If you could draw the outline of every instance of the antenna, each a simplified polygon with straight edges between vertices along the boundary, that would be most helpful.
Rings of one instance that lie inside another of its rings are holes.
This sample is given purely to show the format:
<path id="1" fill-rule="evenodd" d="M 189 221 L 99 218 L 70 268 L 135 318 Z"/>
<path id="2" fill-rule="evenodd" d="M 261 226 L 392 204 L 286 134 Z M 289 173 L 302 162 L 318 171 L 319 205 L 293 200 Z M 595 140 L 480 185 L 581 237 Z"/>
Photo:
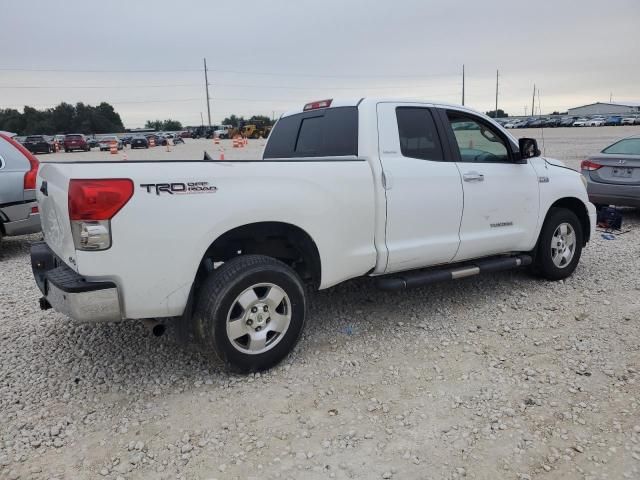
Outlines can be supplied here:
<path id="1" fill-rule="evenodd" d="M 533 97 L 532 102 L 531 115 L 534 116 L 535 116 L 535 103 L 536 87 L 534 82 L 533 91 Z"/>
<path id="2" fill-rule="evenodd" d="M 545 155 L 546 157 L 546 152 L 544 136 L 544 129 L 542 123 L 540 126 L 541 130 L 542 148 L 543 155 Z M 541 111 L 540 92 L 538 88 L 538 107 L 540 115 L 541 115 Z"/>
<path id="3" fill-rule="evenodd" d="M 494 118 L 497 118 L 498 116 L 498 102 L 499 82 L 499 70 L 497 70 L 496 73 L 496 90 L 495 105 Z"/>
<path id="4" fill-rule="evenodd" d="M 462 106 L 466 105 L 465 104 L 465 66 L 463 63 L 462 70 Z"/>

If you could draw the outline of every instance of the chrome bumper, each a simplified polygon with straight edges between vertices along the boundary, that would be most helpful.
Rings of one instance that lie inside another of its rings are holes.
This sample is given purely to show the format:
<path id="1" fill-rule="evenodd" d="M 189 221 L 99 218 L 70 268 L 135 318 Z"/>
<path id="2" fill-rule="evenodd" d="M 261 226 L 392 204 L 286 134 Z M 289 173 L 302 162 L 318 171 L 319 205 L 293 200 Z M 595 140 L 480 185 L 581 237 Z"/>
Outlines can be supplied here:
<path id="1" fill-rule="evenodd" d="M 42 309 L 52 308 L 78 322 L 109 322 L 122 320 L 121 307 L 117 287 L 113 282 L 105 281 L 95 282 L 89 281 L 71 269 L 57 258 L 44 242 L 39 242 L 32 245 L 31 252 L 32 270 L 37 284 L 44 296 L 40 303 Z"/>

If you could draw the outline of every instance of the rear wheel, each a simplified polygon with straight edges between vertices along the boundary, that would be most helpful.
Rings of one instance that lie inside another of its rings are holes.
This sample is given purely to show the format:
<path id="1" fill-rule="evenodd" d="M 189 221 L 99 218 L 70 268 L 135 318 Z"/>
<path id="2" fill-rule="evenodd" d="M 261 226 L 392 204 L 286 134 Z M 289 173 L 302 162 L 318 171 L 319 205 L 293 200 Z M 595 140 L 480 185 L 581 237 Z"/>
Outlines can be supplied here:
<path id="1" fill-rule="evenodd" d="M 195 324 L 207 348 L 212 350 L 224 363 L 227 368 L 241 372 L 265 370 L 275 365 L 288 355 L 298 341 L 304 325 L 306 314 L 306 302 L 304 286 L 297 273 L 285 264 L 273 258 L 259 255 L 244 255 L 228 261 L 211 273 L 199 291 L 194 316 Z"/>
<path id="2" fill-rule="evenodd" d="M 572 211 L 562 208 L 554 208 L 549 213 L 542 229 L 535 254 L 534 271 L 543 277 L 550 280 L 559 280 L 569 277 L 578 265 L 583 245 L 583 233 L 581 224 L 577 217 Z"/>

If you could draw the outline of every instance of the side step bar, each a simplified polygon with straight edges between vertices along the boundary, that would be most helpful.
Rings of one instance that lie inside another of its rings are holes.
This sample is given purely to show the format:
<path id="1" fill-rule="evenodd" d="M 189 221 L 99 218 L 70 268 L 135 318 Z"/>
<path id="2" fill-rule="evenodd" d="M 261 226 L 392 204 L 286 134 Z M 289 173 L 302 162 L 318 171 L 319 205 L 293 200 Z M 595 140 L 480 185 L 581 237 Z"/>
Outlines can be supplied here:
<path id="1" fill-rule="evenodd" d="M 499 257 L 479 260 L 455 266 L 439 269 L 421 270 L 402 272 L 388 276 L 381 277 L 376 280 L 376 284 L 379 289 L 388 291 L 399 290 L 417 287 L 438 282 L 463 278 L 480 274 L 516 268 L 522 266 L 526 266 L 532 264 L 532 258 L 529 254 L 509 257 Z"/>

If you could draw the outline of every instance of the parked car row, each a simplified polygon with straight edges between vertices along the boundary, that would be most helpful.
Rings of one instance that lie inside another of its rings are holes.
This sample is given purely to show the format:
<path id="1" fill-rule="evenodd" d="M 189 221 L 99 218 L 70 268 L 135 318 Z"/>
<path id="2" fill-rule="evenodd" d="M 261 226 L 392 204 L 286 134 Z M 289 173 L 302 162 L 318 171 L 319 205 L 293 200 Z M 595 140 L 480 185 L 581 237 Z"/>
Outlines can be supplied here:
<path id="1" fill-rule="evenodd" d="M 615 115 L 608 116 L 596 115 L 597 116 L 583 117 L 568 116 L 562 117 L 531 117 L 524 119 L 497 119 L 498 123 L 509 129 L 520 128 L 544 128 L 567 127 L 585 127 L 608 126 L 631 125 L 640 125 L 640 116 L 636 117 L 632 116 L 626 117 Z"/>
<path id="2" fill-rule="evenodd" d="M 93 148 L 97 147 L 102 151 L 109 151 L 112 142 L 116 142 L 118 150 L 122 150 L 127 144 L 134 148 L 148 148 L 150 145 L 150 140 L 153 139 L 156 145 L 166 145 L 168 140 L 175 144 L 184 142 L 184 132 L 173 133 L 161 132 L 157 133 L 150 133 L 118 136 L 118 135 L 89 136 L 82 134 L 73 134 L 49 136 L 47 135 L 31 135 L 24 137 L 15 137 L 16 141 L 22 144 L 30 152 L 36 154 L 54 153 L 56 151 L 64 150 L 65 152 L 82 151 L 89 151 Z"/>

